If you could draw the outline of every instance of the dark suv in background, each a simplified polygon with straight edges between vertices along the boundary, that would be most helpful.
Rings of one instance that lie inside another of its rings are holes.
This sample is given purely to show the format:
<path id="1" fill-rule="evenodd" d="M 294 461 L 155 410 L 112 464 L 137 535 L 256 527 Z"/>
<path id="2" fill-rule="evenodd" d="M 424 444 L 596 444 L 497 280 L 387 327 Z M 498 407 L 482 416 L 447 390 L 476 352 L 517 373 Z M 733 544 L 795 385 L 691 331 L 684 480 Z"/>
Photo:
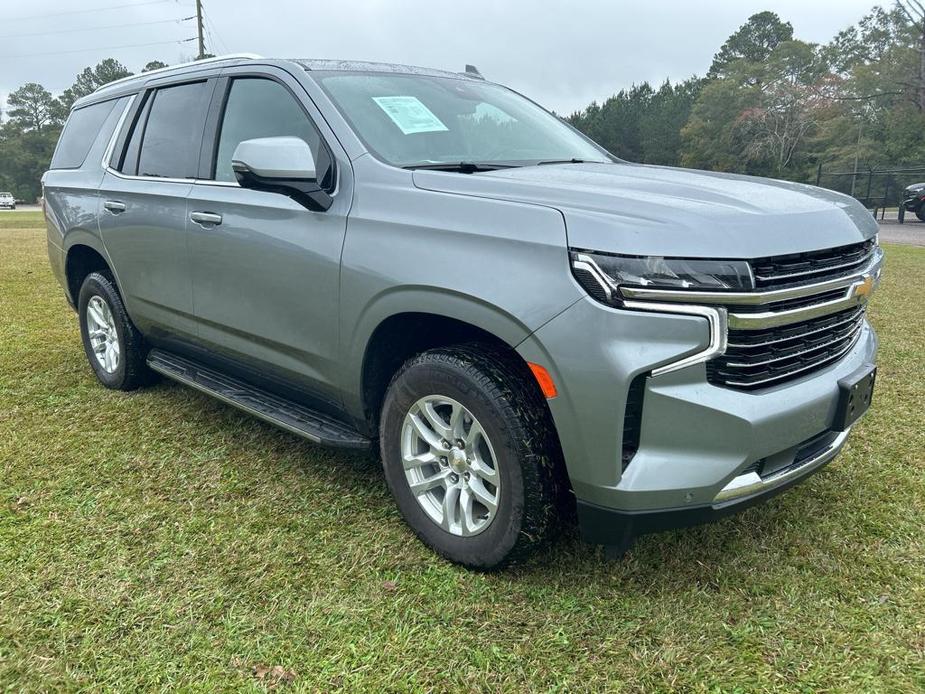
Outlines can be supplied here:
<path id="1" fill-rule="evenodd" d="M 920 221 L 925 221 L 925 183 L 918 183 L 909 186 L 904 189 L 903 199 L 901 203 L 904 209 L 915 214 Z"/>
<path id="2" fill-rule="evenodd" d="M 877 340 L 864 314 L 883 262 L 874 219 L 858 202 L 842 194 L 786 182 L 621 162 L 535 103 L 470 71 L 464 74 L 394 65 L 236 56 L 154 71 L 108 85 L 75 104 L 43 182 L 51 267 L 78 313 L 84 350 L 102 385 L 130 391 L 160 373 L 318 443 L 364 450 L 378 444 L 386 480 L 405 520 L 423 541 L 451 560 L 486 569 L 526 555 L 556 524 L 564 504 L 575 504 L 586 539 L 623 548 L 640 533 L 709 520 L 767 498 L 813 473 L 835 457 L 870 402 Z"/>

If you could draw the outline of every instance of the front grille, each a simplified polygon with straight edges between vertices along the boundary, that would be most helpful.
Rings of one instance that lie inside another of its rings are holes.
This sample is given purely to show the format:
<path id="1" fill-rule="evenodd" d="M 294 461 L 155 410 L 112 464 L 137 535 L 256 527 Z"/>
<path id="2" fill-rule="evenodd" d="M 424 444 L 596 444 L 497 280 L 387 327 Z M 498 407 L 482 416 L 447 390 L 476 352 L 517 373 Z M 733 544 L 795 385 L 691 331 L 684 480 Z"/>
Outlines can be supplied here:
<path id="1" fill-rule="evenodd" d="M 864 307 L 857 307 L 826 316 L 780 327 L 757 330 L 729 330 L 727 348 L 724 354 L 707 363 L 708 380 L 715 385 L 744 390 L 751 390 L 768 387 L 806 375 L 835 361 L 848 352 L 861 334 L 864 317 Z"/>
<path id="2" fill-rule="evenodd" d="M 870 262 L 875 250 L 875 241 L 873 239 L 863 242 L 830 249 L 756 259 L 751 261 L 756 288 L 760 290 L 775 289 L 838 278 L 852 274 Z"/>

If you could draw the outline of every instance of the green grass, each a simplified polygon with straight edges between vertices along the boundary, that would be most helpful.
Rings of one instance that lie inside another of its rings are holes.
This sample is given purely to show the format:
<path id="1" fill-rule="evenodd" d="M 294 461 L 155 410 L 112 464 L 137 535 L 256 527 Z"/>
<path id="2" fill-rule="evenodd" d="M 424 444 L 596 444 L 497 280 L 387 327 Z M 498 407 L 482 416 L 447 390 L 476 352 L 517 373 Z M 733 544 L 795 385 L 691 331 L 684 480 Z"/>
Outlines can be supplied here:
<path id="1" fill-rule="evenodd" d="M 97 385 L 83 355 L 75 319 L 50 273 L 37 215 L 0 215 L 0 569 L 0 685 L 13 690 L 86 689 L 259 689 L 281 685 L 293 690 L 451 690 L 921 691 L 925 685 L 925 463 L 922 409 L 925 390 L 925 249 L 888 247 L 886 278 L 870 312 L 881 336 L 881 369 L 874 409 L 856 428 L 844 453 L 827 469 L 785 495 L 718 524 L 643 538 L 623 562 L 609 562 L 569 531 L 527 566 L 496 574 L 473 574 L 442 561 L 416 541 L 397 515 L 375 461 L 318 448 L 193 392 L 167 382 L 134 394 L 113 393 Z"/>

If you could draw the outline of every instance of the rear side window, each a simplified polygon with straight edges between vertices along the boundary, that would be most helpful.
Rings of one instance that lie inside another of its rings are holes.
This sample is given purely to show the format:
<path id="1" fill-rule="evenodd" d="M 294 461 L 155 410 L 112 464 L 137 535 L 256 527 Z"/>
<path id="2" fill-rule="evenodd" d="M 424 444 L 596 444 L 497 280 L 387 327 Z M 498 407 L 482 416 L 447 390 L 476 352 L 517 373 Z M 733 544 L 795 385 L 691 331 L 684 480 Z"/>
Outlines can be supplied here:
<path id="1" fill-rule="evenodd" d="M 123 162 L 122 172 L 152 177 L 195 178 L 197 174 L 202 133 L 208 101 L 207 82 L 198 82 L 162 88 L 149 95 L 133 130 Z"/>
<path id="2" fill-rule="evenodd" d="M 81 108 L 73 111 L 69 117 L 60 138 L 50 165 L 50 169 L 74 169 L 82 166 L 105 121 L 112 111 L 117 100 L 110 100 Z"/>
<path id="3" fill-rule="evenodd" d="M 291 93 L 282 85 L 272 80 L 259 78 L 237 78 L 232 83 L 225 107 L 219 135 L 214 177 L 220 181 L 235 181 L 235 176 L 231 166 L 231 159 L 237 145 L 244 140 L 269 137 L 290 136 L 300 138 L 308 144 L 313 154 L 319 175 L 332 172 L 329 155 L 321 143 L 320 137 L 311 120 Z M 321 186 L 327 188 L 330 182 L 322 179 Z"/>

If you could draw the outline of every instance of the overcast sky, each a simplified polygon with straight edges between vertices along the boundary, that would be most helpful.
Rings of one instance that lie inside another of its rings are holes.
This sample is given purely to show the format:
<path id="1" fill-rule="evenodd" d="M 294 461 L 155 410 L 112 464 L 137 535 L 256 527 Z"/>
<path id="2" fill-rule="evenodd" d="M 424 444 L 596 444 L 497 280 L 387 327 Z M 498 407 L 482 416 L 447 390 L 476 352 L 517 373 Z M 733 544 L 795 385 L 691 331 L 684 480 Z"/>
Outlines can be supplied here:
<path id="1" fill-rule="evenodd" d="M 797 38 L 822 43 L 869 11 L 875 0 L 381 0 L 203 0 L 207 21 L 207 49 L 215 54 L 245 51 L 273 57 L 309 57 L 375 60 L 457 70 L 474 63 L 488 79 L 507 84 L 564 115 L 640 81 L 679 80 L 705 72 L 724 39 L 754 13 L 769 8 L 794 25 Z M 36 81 L 56 94 L 71 84 L 78 71 L 111 55 L 136 72 L 149 60 L 158 59 L 172 64 L 193 58 L 196 42 L 177 43 L 195 35 L 195 21 L 175 22 L 196 13 L 193 0 L 0 0 L 0 99 L 25 82 Z"/>

